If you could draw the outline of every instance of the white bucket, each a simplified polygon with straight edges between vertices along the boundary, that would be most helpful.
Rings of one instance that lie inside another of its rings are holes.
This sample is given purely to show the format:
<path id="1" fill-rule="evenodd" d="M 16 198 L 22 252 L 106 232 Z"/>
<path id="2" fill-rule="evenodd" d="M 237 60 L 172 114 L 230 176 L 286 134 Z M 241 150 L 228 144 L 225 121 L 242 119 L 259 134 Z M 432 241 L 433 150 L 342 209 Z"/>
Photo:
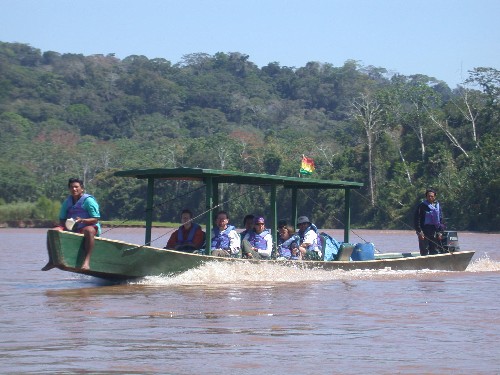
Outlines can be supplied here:
<path id="1" fill-rule="evenodd" d="M 76 222 L 73 218 L 70 218 L 66 220 L 65 225 L 66 229 L 70 231 L 72 231 L 74 226 L 75 226 Z"/>

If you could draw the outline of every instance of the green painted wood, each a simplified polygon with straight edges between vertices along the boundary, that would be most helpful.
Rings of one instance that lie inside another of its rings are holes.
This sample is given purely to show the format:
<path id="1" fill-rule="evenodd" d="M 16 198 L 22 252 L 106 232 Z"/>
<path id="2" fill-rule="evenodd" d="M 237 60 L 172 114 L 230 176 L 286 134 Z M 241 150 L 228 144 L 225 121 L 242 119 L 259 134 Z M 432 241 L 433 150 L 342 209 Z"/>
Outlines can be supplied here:
<path id="1" fill-rule="evenodd" d="M 270 196 L 271 212 L 270 223 L 272 232 L 273 244 L 273 250 L 276 251 L 277 249 L 277 243 L 278 241 L 277 234 L 277 190 L 276 185 L 271 186 L 271 198 Z"/>
<path id="2" fill-rule="evenodd" d="M 154 178 L 148 178 L 148 182 L 146 202 L 146 223 L 145 240 L 145 244 L 150 244 L 151 240 L 152 227 L 153 217 L 153 209 L 154 187 Z"/>
<path id="3" fill-rule="evenodd" d="M 214 216 L 213 209 L 214 202 L 213 195 L 214 197 L 212 179 L 210 178 L 206 178 L 205 181 L 206 186 L 205 191 L 205 207 L 207 215 L 206 224 L 206 237 L 205 254 L 210 254 L 212 237 L 212 229 L 214 220 Z"/>
<path id="4" fill-rule="evenodd" d="M 322 180 L 310 178 L 290 177 L 263 174 L 245 173 L 235 171 L 193 168 L 157 168 L 155 169 L 138 169 L 114 172 L 116 176 L 125 177 L 132 177 L 148 180 L 146 231 L 146 244 L 151 242 L 151 232 L 154 186 L 154 179 L 191 180 L 196 180 L 205 182 L 206 210 L 208 214 L 206 221 L 206 254 L 210 254 L 211 232 L 213 225 L 214 214 L 213 209 L 216 207 L 220 209 L 219 193 L 222 188 L 218 185 L 225 183 L 246 184 L 264 186 L 270 186 L 271 192 L 271 215 L 270 219 L 273 232 L 273 243 L 277 243 L 277 214 L 276 191 L 277 187 L 288 188 L 292 190 L 291 209 L 292 215 L 291 224 L 296 226 L 296 221 L 298 216 L 297 207 L 297 189 L 344 189 L 345 195 L 344 242 L 349 242 L 350 224 L 350 190 L 362 187 L 362 183 L 337 180 Z"/>
<path id="5" fill-rule="evenodd" d="M 292 214 L 291 221 L 291 225 L 295 227 L 296 229 L 297 225 L 298 213 L 297 202 L 297 198 L 298 192 L 296 187 L 295 187 L 293 188 L 292 189 L 292 201 L 291 216 Z"/>
<path id="6" fill-rule="evenodd" d="M 55 230 L 48 230 L 47 237 L 49 256 L 56 267 L 62 270 L 89 275 L 111 280 L 127 279 L 148 276 L 163 276 L 174 275 L 195 268 L 199 267 L 208 262 L 247 262 L 254 263 L 267 262 L 286 267 L 332 270 L 341 269 L 345 270 L 366 269 L 417 270 L 422 269 L 456 271 L 464 271 L 472 258 L 474 251 L 457 252 L 427 256 L 421 256 L 411 253 L 391 253 L 391 258 L 366 261 L 291 261 L 269 260 L 251 260 L 236 258 L 226 258 L 186 253 L 102 238 L 96 238 L 94 251 L 90 260 L 90 270 L 84 270 L 80 269 L 84 257 L 83 242 L 83 235 Z"/>
<path id="7" fill-rule="evenodd" d="M 286 188 L 291 188 L 295 187 L 305 189 L 340 189 L 349 188 L 358 189 L 364 185 L 362 183 L 338 180 L 324 180 L 309 178 L 288 177 L 282 176 L 263 174 L 247 173 L 225 170 L 219 170 L 196 168 L 161 168 L 157 169 L 139 169 L 120 171 L 115 172 L 115 176 L 124 177 L 133 177 L 141 179 L 153 178 L 156 179 L 169 179 L 202 180 L 206 178 L 211 177 L 214 183 L 230 183 L 265 186 L 270 185 L 282 186 Z"/>
<path id="8" fill-rule="evenodd" d="M 349 243 L 350 229 L 350 189 L 345 189 L 344 206 L 345 204 L 344 213 L 344 243 Z"/>
<path id="9" fill-rule="evenodd" d="M 349 242 L 350 220 L 350 190 L 360 188 L 362 184 L 354 182 L 320 180 L 215 170 L 194 168 L 175 168 L 173 169 L 141 169 L 116 172 L 116 176 L 146 179 L 148 183 L 146 202 L 146 244 L 150 244 L 153 207 L 154 183 L 156 179 L 199 180 L 204 182 L 206 191 L 205 206 L 207 211 L 206 234 L 206 255 L 193 254 L 128 243 L 102 238 L 96 238 L 95 245 L 90 261 L 90 270 L 80 270 L 84 257 L 83 236 L 79 234 L 49 230 L 47 234 L 49 257 L 58 268 L 62 270 L 90 275 L 107 279 L 123 279 L 148 276 L 171 275 L 198 267 L 207 262 L 243 262 L 258 263 L 263 261 L 232 258 L 210 257 L 211 230 L 213 226 L 214 208 L 219 208 L 219 184 L 230 183 L 270 186 L 271 214 L 270 220 L 273 232 L 273 241 L 276 242 L 277 218 L 276 187 L 290 188 L 292 192 L 292 224 L 296 224 L 297 216 L 297 189 L 343 189 L 345 193 L 345 220 L 344 242 Z M 371 261 L 290 261 L 268 260 L 264 261 L 286 266 L 309 268 L 321 268 L 326 270 L 341 269 L 347 270 L 362 269 L 373 269 L 414 270 L 423 269 L 457 271 L 465 270 L 473 255 L 473 251 L 426 256 L 410 253 L 394 253 L 384 256 L 378 254 L 376 259 Z"/>

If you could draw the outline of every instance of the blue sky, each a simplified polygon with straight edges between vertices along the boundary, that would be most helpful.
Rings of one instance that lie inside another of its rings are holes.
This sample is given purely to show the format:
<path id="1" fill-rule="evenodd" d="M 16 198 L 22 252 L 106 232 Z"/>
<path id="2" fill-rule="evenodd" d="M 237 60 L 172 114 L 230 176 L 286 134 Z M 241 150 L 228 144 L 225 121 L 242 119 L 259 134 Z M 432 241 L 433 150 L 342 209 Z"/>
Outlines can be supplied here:
<path id="1" fill-rule="evenodd" d="M 499 25 L 500 0 L 278 0 L 0 0 L 0 41 L 25 43 L 42 50 L 89 55 L 114 53 L 120 59 L 133 55 L 144 55 L 150 58 L 164 58 L 174 63 L 181 61 L 183 55 L 194 53 L 239 52 L 249 55 L 249 60 L 261 67 L 271 62 L 279 62 L 281 66 L 301 67 L 311 60 L 341 66 L 348 59 L 358 60 L 361 64 L 386 68 L 389 72 L 405 74 L 425 74 L 447 82 L 453 88 L 468 76 L 467 70 L 481 66 L 500 69 L 500 29 Z"/>

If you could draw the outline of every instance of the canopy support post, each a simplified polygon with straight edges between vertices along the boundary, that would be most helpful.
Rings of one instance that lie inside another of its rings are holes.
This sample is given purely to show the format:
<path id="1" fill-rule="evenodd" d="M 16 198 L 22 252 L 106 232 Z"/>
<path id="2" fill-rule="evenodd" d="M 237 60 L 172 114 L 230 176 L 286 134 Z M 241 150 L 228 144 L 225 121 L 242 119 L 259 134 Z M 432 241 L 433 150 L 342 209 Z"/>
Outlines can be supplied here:
<path id="1" fill-rule="evenodd" d="M 297 220 L 297 195 L 298 191 L 297 187 L 292 187 L 292 196 L 291 201 L 292 199 L 291 216 L 291 223 L 292 227 L 296 228 Z"/>
<path id="2" fill-rule="evenodd" d="M 344 229 L 344 241 L 345 243 L 349 243 L 350 226 L 350 189 L 346 188 L 345 187 L 344 193 L 345 191 L 344 205 L 345 203 L 344 214 L 344 224 L 345 222 Z"/>
<path id="3" fill-rule="evenodd" d="M 271 222 L 273 245 L 273 250 L 278 250 L 274 247 L 277 247 L 277 239 L 278 241 L 277 234 L 277 186 L 273 184 L 272 186 L 271 184 L 271 198 L 270 196 L 271 202 L 271 213 L 270 211 L 271 217 Z"/>
<path id="4" fill-rule="evenodd" d="M 154 185 L 154 177 L 148 177 L 147 195 L 146 204 L 146 220 L 145 241 L 145 245 L 150 245 L 151 241 L 152 224 L 153 212 L 153 207 Z"/>
<path id="5" fill-rule="evenodd" d="M 206 186 L 205 193 L 205 208 L 207 213 L 206 226 L 205 230 L 206 234 L 205 255 L 210 255 L 211 246 L 212 238 L 213 208 L 214 200 L 214 189 L 213 178 L 209 177 L 205 179 Z"/>

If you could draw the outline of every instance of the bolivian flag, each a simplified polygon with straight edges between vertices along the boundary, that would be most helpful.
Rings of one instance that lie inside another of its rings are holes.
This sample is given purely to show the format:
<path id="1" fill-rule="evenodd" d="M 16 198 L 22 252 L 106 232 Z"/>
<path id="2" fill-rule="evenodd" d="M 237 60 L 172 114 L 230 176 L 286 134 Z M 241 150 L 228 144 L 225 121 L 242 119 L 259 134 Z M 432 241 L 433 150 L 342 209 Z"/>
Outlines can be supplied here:
<path id="1" fill-rule="evenodd" d="M 314 171 L 315 169 L 314 160 L 303 155 L 302 158 L 301 166 L 300 170 L 300 174 L 305 175 L 311 175 Z"/>

